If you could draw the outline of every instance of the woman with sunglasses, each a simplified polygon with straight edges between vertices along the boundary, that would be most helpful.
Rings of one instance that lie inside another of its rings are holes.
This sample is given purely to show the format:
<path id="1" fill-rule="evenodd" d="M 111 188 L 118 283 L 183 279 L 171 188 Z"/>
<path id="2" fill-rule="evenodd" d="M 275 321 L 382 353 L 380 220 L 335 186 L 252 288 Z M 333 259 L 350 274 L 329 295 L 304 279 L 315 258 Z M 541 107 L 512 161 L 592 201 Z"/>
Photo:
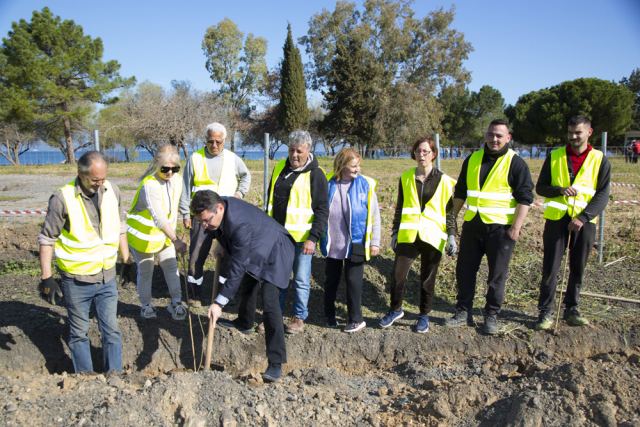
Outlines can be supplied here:
<path id="1" fill-rule="evenodd" d="M 396 208 L 392 228 L 392 246 L 395 252 L 395 257 L 390 294 L 390 311 L 378 322 L 382 328 L 386 328 L 405 315 L 402 308 L 404 289 L 408 273 L 413 262 L 417 257 L 421 256 L 420 275 L 420 313 L 416 322 L 412 328 L 415 333 L 426 333 L 429 329 L 429 314 L 431 310 L 437 272 L 443 250 L 449 255 L 454 255 L 457 250 L 455 239 L 456 227 L 452 199 L 455 180 L 434 167 L 433 162 L 438 155 L 435 142 L 431 137 L 416 139 L 411 149 L 411 158 L 416 161 L 416 166 L 405 171 L 400 178 Z"/>
<path id="2" fill-rule="evenodd" d="M 151 289 L 155 254 L 159 255 L 158 260 L 168 286 L 171 299 L 167 309 L 174 320 L 183 320 L 186 315 L 186 310 L 182 302 L 176 252 L 183 253 L 187 250 L 186 243 L 176 236 L 176 230 L 179 202 L 183 187 L 180 173 L 180 158 L 176 148 L 168 144 L 159 147 L 150 165 L 142 176 L 128 216 L 127 223 L 128 227 L 127 236 L 129 245 L 137 266 L 137 289 L 141 304 L 141 317 L 148 319 L 156 317 L 156 312 L 151 303 L 152 297 Z"/>

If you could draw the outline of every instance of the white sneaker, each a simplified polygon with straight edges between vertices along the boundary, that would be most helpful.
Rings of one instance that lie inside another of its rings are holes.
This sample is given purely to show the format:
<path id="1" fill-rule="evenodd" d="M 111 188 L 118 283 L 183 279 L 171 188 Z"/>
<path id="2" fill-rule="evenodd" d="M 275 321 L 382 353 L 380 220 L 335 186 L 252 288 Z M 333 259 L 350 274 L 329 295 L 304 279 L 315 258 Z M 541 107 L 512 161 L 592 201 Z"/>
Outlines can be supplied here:
<path id="1" fill-rule="evenodd" d="M 171 315 L 173 319 L 178 321 L 180 320 L 184 320 L 187 314 L 186 310 L 182 303 L 178 302 L 179 303 L 172 303 L 167 306 L 167 310 Z"/>
<path id="2" fill-rule="evenodd" d="M 141 309 L 140 314 L 142 318 L 149 319 L 153 319 L 157 317 L 155 309 L 150 305 L 145 305 L 141 307 Z"/>

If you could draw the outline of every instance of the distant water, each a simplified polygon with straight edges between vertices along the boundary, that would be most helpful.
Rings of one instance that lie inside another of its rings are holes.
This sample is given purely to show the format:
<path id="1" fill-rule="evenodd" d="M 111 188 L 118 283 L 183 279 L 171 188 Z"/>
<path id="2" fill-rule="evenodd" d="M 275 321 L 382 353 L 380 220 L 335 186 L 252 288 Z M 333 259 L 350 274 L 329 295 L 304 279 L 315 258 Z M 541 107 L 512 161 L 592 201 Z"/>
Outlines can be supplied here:
<path id="1" fill-rule="evenodd" d="M 20 161 L 22 165 L 39 165 L 63 163 L 65 159 L 62 153 L 58 151 L 34 151 L 30 150 L 20 155 Z M 123 150 L 106 150 L 104 153 L 110 161 L 125 162 L 125 154 Z M 259 160 L 263 158 L 263 151 L 237 151 L 236 154 L 245 159 L 250 160 Z M 146 150 L 138 150 L 136 159 L 131 162 L 149 162 L 153 156 Z M 282 152 L 277 152 L 275 158 L 280 159 L 287 157 L 287 151 Z M 0 166 L 11 165 L 4 157 L 0 156 Z M 80 157 L 85 151 L 76 152 L 76 158 Z M 321 155 L 325 153 L 318 153 Z"/>

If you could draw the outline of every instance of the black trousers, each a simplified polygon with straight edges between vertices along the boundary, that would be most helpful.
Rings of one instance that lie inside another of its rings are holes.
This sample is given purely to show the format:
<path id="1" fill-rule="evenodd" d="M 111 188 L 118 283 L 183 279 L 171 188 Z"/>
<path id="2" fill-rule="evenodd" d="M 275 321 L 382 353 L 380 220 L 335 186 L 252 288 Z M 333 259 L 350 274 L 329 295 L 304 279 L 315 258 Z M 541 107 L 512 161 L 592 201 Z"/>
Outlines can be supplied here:
<path id="1" fill-rule="evenodd" d="M 202 278 L 204 273 L 203 268 L 205 262 L 210 252 L 213 240 L 213 233 L 206 232 L 200 221 L 192 219 L 192 225 L 190 231 L 189 260 L 189 268 L 188 275 L 198 280 Z"/>
<path id="2" fill-rule="evenodd" d="M 345 274 L 348 315 L 348 323 L 358 323 L 362 322 L 361 300 L 362 296 L 364 262 L 354 263 L 347 259 L 344 260 L 340 259 L 326 258 L 325 269 L 326 280 L 325 284 L 324 301 L 324 311 L 326 319 L 334 319 L 336 314 L 335 304 L 337 292 L 341 279 L 343 270 Z"/>
<path id="3" fill-rule="evenodd" d="M 237 299 L 239 299 L 238 317 L 236 321 L 237 325 L 245 330 L 253 327 L 255 322 L 255 316 L 258 293 L 259 289 L 262 289 L 263 316 L 265 331 L 265 339 L 267 358 L 270 363 L 287 363 L 283 319 L 279 301 L 280 290 L 275 285 L 268 282 L 260 282 L 246 273 L 237 295 Z"/>
<path id="4" fill-rule="evenodd" d="M 543 269 L 538 306 L 540 314 L 548 314 L 554 311 L 554 302 L 559 271 L 562 263 L 562 259 L 568 245 L 569 247 L 569 276 L 564 300 L 565 310 L 577 307 L 579 303 L 579 295 L 582 285 L 586 264 L 595 240 L 596 225 L 592 223 L 585 223 L 579 231 L 570 233 L 568 228 L 571 218 L 566 214 L 562 219 L 556 221 L 546 220 L 543 235 L 544 252 L 543 263 Z"/>
<path id="5" fill-rule="evenodd" d="M 419 307 L 421 316 L 429 313 L 432 309 L 435 285 L 438 267 L 443 253 L 429 244 L 418 239 L 413 243 L 399 243 L 396 248 L 396 254 L 394 263 L 392 284 L 390 291 L 390 306 L 392 310 L 397 311 L 402 309 L 404 290 L 408 274 L 412 264 L 419 255 L 421 257 L 420 264 L 420 298 Z"/>
<path id="6" fill-rule="evenodd" d="M 508 274 L 509 263 L 516 243 L 508 237 L 507 232 L 509 225 L 491 224 L 484 224 L 478 214 L 470 221 L 465 221 L 462 228 L 459 251 L 456 268 L 456 275 L 458 291 L 456 309 L 461 310 L 472 310 L 476 287 L 477 274 L 483 255 L 487 256 L 488 272 L 486 302 L 484 310 L 485 315 L 495 315 L 499 312 L 504 301 L 505 285 Z"/>

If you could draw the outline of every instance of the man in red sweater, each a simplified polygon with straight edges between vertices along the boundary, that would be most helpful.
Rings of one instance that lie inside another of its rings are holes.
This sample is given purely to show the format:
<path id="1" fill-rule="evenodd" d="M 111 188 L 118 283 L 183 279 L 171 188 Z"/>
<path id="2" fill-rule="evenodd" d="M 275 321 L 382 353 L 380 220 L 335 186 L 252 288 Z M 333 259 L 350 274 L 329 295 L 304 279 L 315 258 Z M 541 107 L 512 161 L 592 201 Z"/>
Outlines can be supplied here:
<path id="1" fill-rule="evenodd" d="M 558 273 L 565 250 L 569 246 L 569 275 L 566 293 L 564 297 L 564 319 L 572 326 L 588 325 L 588 320 L 578 312 L 579 295 L 583 280 L 585 266 L 595 240 L 596 220 L 607 204 L 609 195 L 611 166 L 604 154 L 590 145 L 587 141 L 593 132 L 590 120 L 583 116 L 573 116 L 568 123 L 568 145 L 553 150 L 544 162 L 536 187 L 536 192 L 545 198 L 544 210 L 545 226 L 543 234 L 544 253 L 543 270 L 538 307 L 539 317 L 534 329 L 547 330 L 553 326 L 553 309 Z"/>

